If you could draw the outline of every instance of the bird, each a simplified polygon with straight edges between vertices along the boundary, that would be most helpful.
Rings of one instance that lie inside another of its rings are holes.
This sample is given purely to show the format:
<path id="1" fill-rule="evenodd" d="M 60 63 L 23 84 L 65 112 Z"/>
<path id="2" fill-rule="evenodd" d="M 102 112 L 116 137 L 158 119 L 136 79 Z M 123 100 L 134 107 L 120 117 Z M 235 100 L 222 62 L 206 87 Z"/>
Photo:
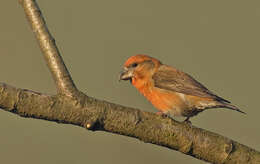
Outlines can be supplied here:
<path id="1" fill-rule="evenodd" d="M 190 122 L 190 118 L 207 109 L 216 108 L 225 108 L 240 112 L 246 114 L 246 113 L 241 110 L 229 101 L 217 95 L 208 89 L 202 84 L 196 80 L 188 74 L 174 67 L 164 64 L 157 59 L 147 55 L 143 54 L 139 54 L 130 57 L 126 60 L 123 66 L 123 70 L 119 76 L 119 81 L 123 80 L 128 81 L 144 96 L 150 101 L 153 106 L 160 111 L 156 113 L 160 115 L 175 116 L 179 116 L 186 117 L 185 122 Z"/>

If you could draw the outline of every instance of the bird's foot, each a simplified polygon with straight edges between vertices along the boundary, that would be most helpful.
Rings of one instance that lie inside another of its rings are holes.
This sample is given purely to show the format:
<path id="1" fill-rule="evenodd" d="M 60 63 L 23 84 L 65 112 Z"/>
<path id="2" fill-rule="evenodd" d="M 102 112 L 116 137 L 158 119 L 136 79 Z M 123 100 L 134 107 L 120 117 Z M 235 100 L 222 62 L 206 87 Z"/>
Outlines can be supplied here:
<path id="1" fill-rule="evenodd" d="M 182 122 L 192 125 L 191 121 L 190 120 L 189 121 L 190 117 L 188 117 Z"/>

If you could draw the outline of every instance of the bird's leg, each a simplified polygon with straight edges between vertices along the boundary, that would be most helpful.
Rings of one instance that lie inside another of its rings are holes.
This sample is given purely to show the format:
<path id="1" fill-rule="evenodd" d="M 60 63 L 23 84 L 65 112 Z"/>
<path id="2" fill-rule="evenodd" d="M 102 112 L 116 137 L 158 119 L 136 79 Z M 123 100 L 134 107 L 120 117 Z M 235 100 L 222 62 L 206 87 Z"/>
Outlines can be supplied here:
<path id="1" fill-rule="evenodd" d="M 189 121 L 190 117 L 187 117 L 183 122 L 190 124 L 192 124 L 190 120 Z"/>

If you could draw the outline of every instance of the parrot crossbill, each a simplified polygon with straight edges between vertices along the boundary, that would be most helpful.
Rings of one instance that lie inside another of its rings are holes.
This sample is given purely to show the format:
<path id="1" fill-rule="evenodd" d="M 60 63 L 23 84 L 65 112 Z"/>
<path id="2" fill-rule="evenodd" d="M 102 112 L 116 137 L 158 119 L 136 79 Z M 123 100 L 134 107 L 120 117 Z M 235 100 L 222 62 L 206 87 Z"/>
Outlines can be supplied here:
<path id="1" fill-rule="evenodd" d="M 225 108 L 234 110 L 243 113 L 245 113 L 235 106 L 229 103 L 229 101 L 222 98 L 210 91 L 204 86 L 189 75 L 173 67 L 163 64 L 158 60 L 154 58 L 147 55 L 138 54 L 140 55 L 131 56 L 124 64 L 124 69 L 119 78 L 121 80 L 130 80 L 131 84 L 136 87 L 138 91 L 142 93 L 160 112 L 157 113 L 173 116 L 179 116 L 188 117 L 184 120 L 189 122 L 189 118 L 194 116 L 206 109 L 213 108 Z"/>

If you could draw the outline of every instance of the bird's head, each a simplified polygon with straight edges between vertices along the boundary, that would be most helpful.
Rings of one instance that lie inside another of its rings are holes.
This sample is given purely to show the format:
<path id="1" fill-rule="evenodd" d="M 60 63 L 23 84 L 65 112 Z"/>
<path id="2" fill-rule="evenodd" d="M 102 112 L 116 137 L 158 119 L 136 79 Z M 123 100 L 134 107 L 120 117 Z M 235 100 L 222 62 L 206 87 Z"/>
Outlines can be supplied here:
<path id="1" fill-rule="evenodd" d="M 140 54 L 138 55 L 132 56 L 126 60 L 126 61 L 124 64 L 123 70 L 119 77 L 119 80 L 129 80 L 132 82 L 137 79 L 144 79 L 144 78 L 152 76 L 152 75 L 157 67 L 158 68 L 161 64 L 162 63 L 158 60 L 147 55 L 144 55 Z"/>

